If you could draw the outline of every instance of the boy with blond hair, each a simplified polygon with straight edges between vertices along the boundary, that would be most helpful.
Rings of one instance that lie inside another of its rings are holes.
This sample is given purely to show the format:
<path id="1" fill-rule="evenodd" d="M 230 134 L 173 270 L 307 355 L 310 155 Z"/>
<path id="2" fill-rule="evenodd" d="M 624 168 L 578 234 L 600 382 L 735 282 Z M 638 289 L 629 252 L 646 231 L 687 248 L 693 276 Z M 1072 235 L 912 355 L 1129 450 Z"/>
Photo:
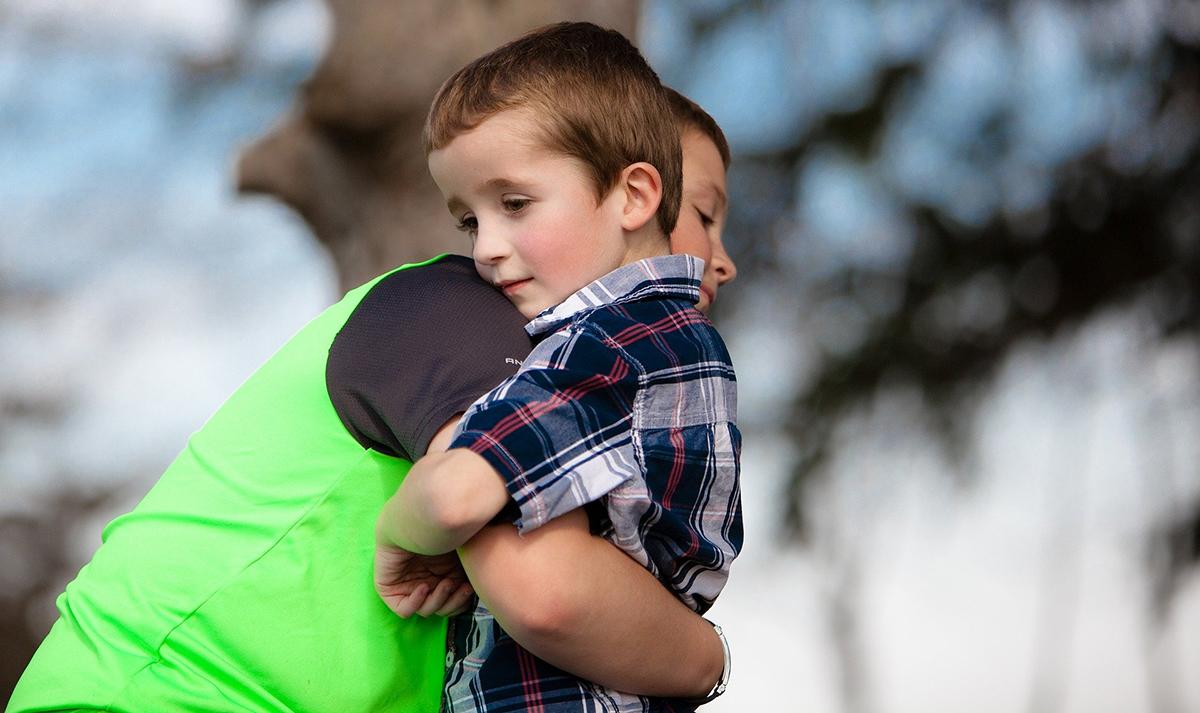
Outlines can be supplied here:
<path id="1" fill-rule="evenodd" d="M 711 323 L 694 306 L 699 298 L 704 262 L 685 255 L 669 255 L 668 237 L 677 223 L 681 191 L 681 160 L 675 119 L 657 77 L 624 36 L 583 22 L 544 27 L 477 60 L 450 77 L 435 99 L 426 125 L 426 147 L 431 172 L 461 229 L 471 235 L 476 269 L 518 308 L 537 344 L 516 374 L 478 401 L 465 414 L 447 451 L 420 459 L 382 512 L 377 526 L 378 562 L 404 580 L 403 563 L 414 553 L 433 555 L 456 549 L 495 519 L 512 520 L 523 534 L 561 517 L 586 518 L 591 527 L 655 575 L 679 600 L 699 613 L 707 609 L 721 589 L 742 543 L 735 377 L 727 351 Z M 443 711 L 614 711 L 687 710 L 700 702 L 634 697 L 609 688 L 603 673 L 590 682 L 575 678 L 537 658 L 554 652 L 523 650 L 482 603 L 452 625 Z M 393 610 L 411 612 L 403 600 L 429 596 L 428 590 L 378 587 Z"/>

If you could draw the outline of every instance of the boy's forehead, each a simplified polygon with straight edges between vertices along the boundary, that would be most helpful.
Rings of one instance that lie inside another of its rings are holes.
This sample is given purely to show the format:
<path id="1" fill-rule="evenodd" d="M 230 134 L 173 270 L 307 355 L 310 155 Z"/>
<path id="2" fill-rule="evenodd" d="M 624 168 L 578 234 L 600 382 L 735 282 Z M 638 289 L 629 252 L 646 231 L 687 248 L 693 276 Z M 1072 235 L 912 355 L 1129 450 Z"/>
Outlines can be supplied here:
<path id="1" fill-rule="evenodd" d="M 727 202 L 726 192 L 727 172 L 715 144 L 708 136 L 697 130 L 692 129 L 684 132 L 681 141 L 684 169 L 684 190 L 710 192 L 714 194 L 719 203 L 723 204 Z"/>
<path id="2" fill-rule="evenodd" d="M 528 110 L 510 109 L 495 114 L 483 120 L 475 127 L 457 136 L 441 148 L 430 152 L 428 160 L 430 170 L 436 182 L 444 189 L 477 191 L 518 186 L 537 176 L 536 166 L 532 163 L 543 158 L 559 158 L 560 154 L 549 149 L 542 138 L 540 126 Z"/>
<path id="3" fill-rule="evenodd" d="M 548 151 L 542 138 L 542 127 L 530 110 L 521 108 L 504 110 L 485 118 L 474 127 L 458 135 L 439 151 L 444 151 L 457 147 L 457 153 L 467 159 L 480 161 L 495 157 L 504 150 L 519 150 L 529 152 Z"/>

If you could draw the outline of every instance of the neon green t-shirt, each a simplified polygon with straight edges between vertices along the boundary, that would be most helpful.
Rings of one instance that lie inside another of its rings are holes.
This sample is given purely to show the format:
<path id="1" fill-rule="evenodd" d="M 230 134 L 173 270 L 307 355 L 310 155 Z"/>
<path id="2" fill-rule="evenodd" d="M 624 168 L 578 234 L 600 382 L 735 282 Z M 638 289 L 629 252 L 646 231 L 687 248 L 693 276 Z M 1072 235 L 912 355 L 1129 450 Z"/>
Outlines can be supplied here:
<path id="1" fill-rule="evenodd" d="M 205 423 L 140 504 L 105 527 L 100 548 L 58 600 L 60 616 L 20 680 L 7 708 L 9 712 L 83 709 L 151 713 L 163 711 L 368 711 L 413 712 L 438 710 L 445 655 L 445 619 L 396 618 L 372 588 L 375 518 L 429 438 L 444 421 L 509 374 L 530 349 L 520 317 L 500 295 L 476 278 L 468 260 L 450 257 L 399 269 L 359 288 L 307 325 L 259 370 Z"/>

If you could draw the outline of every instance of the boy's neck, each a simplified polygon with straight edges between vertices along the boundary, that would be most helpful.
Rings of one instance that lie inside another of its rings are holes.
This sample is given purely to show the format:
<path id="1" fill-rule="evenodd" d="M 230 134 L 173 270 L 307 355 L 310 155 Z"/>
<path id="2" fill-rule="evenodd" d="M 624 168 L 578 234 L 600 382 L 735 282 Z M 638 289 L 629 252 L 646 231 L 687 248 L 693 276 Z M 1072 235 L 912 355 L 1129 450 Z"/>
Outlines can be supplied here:
<path id="1" fill-rule="evenodd" d="M 621 266 L 630 264 L 646 258 L 670 255 L 670 244 L 668 239 L 662 236 L 661 232 L 655 231 L 651 234 L 635 235 L 627 236 L 627 248 Z"/>

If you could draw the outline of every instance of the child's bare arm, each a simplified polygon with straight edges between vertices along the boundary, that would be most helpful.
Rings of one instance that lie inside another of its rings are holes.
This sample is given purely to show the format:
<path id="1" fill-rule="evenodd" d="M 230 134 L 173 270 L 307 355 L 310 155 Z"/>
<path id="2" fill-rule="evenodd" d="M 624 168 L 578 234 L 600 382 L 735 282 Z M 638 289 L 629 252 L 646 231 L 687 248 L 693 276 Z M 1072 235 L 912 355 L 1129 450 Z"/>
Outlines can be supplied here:
<path id="1" fill-rule="evenodd" d="M 550 663 L 583 678 L 636 694 L 678 697 L 701 697 L 710 691 L 723 670 L 723 649 L 712 627 L 669 593 L 653 576 L 610 543 L 590 534 L 584 512 L 577 509 L 522 537 L 512 525 L 487 526 L 458 550 L 484 602 L 516 641 Z M 430 599 L 418 596 L 408 615 L 420 607 L 423 616 L 457 609 L 455 597 L 436 597 L 436 604 L 429 606 Z M 450 441 L 454 418 L 433 437 L 426 459 L 442 453 Z M 399 509 L 388 519 L 380 519 L 381 527 L 398 519 Z M 492 481 L 482 478 L 485 490 Z M 494 471 L 489 476 L 499 484 Z"/>
<path id="2" fill-rule="evenodd" d="M 648 572 L 606 540 L 590 535 L 584 511 L 575 510 L 522 537 L 511 524 L 487 526 L 458 551 L 476 592 L 502 626 L 520 645 L 552 664 L 595 683 L 636 694 L 672 697 L 703 697 L 718 681 L 724 664 L 723 648 L 712 626 L 677 600 Z"/>
<path id="3" fill-rule="evenodd" d="M 433 555 L 451 551 L 464 543 L 500 512 L 509 497 L 502 480 L 485 459 L 467 449 L 454 449 L 441 453 L 431 453 L 416 462 L 397 491 L 386 504 L 377 523 L 377 536 L 381 544 L 395 546 L 414 553 Z"/>

